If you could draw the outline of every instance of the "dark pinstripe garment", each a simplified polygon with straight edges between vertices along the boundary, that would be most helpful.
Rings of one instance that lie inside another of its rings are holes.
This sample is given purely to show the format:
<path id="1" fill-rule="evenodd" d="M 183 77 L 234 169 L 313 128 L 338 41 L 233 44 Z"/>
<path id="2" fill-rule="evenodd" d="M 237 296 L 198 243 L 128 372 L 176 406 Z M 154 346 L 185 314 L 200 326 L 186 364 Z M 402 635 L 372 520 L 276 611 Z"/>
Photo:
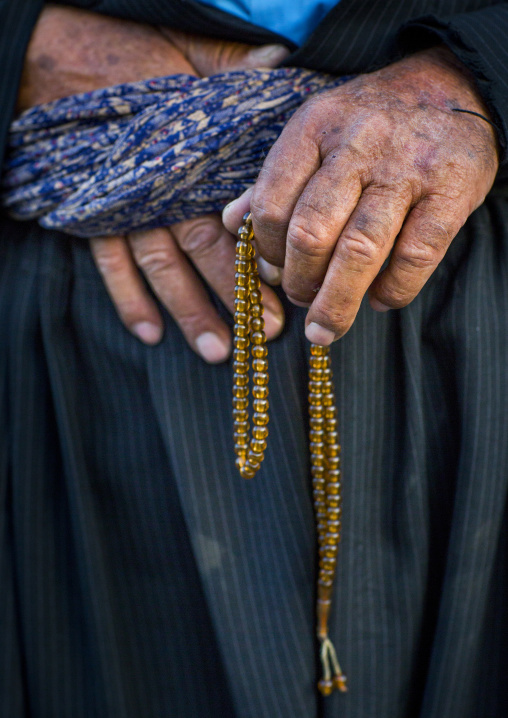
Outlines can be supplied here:
<path id="1" fill-rule="evenodd" d="M 285 333 L 271 345 L 272 425 L 266 462 L 256 480 L 244 483 L 234 471 L 230 409 L 230 366 L 207 367 L 188 347 L 167 315 L 164 341 L 156 349 L 143 346 L 120 325 L 84 242 L 5 220 L 0 225 L 0 710 L 2 718 L 404 718 L 501 718 L 508 716 L 507 509 L 508 467 L 508 207 L 499 184 L 457 237 L 439 268 L 414 302 L 403 311 L 376 314 L 364 303 L 352 329 L 333 349 L 344 458 L 344 537 L 331 633 L 350 681 L 350 693 L 321 701 L 315 694 L 314 588 L 315 550 L 307 455 L 304 312 L 288 305 Z M 477 65 L 474 49 L 487 41 L 485 27 L 499 27 L 480 60 L 491 72 L 482 86 L 502 128 L 507 116 L 501 97 L 508 46 L 499 38 L 505 22 L 506 5 L 480 9 L 475 17 L 457 15 L 482 3 L 452 2 L 440 3 L 342 1 L 344 16 L 336 16 L 336 55 L 357 48 L 345 63 L 355 64 L 360 46 L 371 44 L 372 53 L 357 66 L 383 62 L 399 25 L 417 12 L 436 12 L 437 20 L 414 23 L 419 42 L 453 24 Z M 173 11 L 190 24 L 185 3 L 148 2 L 142 6 L 134 1 L 116 5 L 118 13 L 151 19 Z M 11 43 L 25 41 L 38 3 L 19 2 L 9 21 Z M 325 30 L 306 50 L 308 58 L 330 58 L 332 33 Z M 95 2 L 94 9 L 114 11 L 111 3 Z M 456 30 L 449 42 L 460 44 Z"/>

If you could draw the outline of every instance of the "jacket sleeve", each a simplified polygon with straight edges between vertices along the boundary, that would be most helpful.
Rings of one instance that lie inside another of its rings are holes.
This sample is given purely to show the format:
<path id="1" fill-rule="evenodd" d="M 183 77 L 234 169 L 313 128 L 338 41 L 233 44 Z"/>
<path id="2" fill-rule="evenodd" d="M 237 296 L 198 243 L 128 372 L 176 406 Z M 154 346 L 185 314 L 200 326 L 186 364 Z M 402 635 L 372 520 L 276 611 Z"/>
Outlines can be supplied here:
<path id="1" fill-rule="evenodd" d="M 501 150 L 499 178 L 508 179 L 508 3 L 501 3 L 475 11 L 459 14 L 445 20 L 432 15 L 410 21 L 399 32 L 399 42 L 403 51 L 413 51 L 440 43 L 445 43 L 474 76 L 478 90 L 490 112 L 493 120 L 497 127 Z"/>
<path id="2" fill-rule="evenodd" d="M 35 23 L 44 4 L 44 0 L 0 0 L 0 111 L 0 169 L 4 153 L 8 129 L 14 113 L 21 74 L 27 46 Z"/>

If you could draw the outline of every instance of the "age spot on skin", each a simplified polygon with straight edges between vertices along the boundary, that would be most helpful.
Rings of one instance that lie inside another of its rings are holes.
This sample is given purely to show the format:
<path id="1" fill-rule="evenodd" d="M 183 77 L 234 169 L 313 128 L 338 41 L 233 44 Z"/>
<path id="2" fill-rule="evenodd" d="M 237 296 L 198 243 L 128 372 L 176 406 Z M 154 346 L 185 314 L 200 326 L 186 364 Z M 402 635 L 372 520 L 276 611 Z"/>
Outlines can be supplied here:
<path id="1" fill-rule="evenodd" d="M 37 64 L 39 68 L 46 71 L 51 71 L 55 69 L 56 63 L 55 59 L 49 55 L 45 54 L 41 54 L 37 60 Z"/>
<path id="2" fill-rule="evenodd" d="M 118 64 L 119 62 L 119 57 L 113 53 L 109 53 L 106 57 L 106 61 L 109 66 L 114 66 Z"/>

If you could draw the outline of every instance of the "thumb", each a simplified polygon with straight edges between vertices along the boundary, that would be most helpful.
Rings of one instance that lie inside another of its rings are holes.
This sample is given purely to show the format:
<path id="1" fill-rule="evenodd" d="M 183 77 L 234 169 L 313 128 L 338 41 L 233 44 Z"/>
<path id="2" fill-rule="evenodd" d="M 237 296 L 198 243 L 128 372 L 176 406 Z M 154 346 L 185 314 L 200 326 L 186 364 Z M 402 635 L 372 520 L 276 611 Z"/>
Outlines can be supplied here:
<path id="1" fill-rule="evenodd" d="M 235 56 L 231 55 L 230 63 L 226 66 L 219 71 L 228 70 L 252 69 L 262 67 L 275 68 L 285 60 L 291 53 L 284 45 L 275 44 L 254 47 L 247 45 L 241 45 Z"/>
<path id="2" fill-rule="evenodd" d="M 236 42 L 221 40 L 183 32 L 167 28 L 160 28 L 162 33 L 181 51 L 201 76 L 208 76 L 222 72 L 263 67 L 275 67 L 290 55 L 290 51 L 284 46 L 277 44 L 257 46 Z"/>

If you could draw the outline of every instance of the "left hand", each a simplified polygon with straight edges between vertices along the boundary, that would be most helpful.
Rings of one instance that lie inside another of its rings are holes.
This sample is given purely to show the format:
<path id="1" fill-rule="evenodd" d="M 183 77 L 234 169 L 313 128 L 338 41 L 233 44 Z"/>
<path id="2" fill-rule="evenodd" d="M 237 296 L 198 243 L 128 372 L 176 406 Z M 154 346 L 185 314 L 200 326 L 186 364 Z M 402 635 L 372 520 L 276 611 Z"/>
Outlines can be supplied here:
<path id="1" fill-rule="evenodd" d="M 205 38 L 164 28 L 157 28 L 79 9 L 47 4 L 40 16 L 29 43 L 18 98 L 18 110 L 74 94 L 122 83 L 181 73 L 203 76 L 229 70 L 278 65 L 290 52 L 281 45 L 254 46 Z M 230 311 L 234 313 L 234 279 L 235 239 L 225 230 L 219 215 L 210 215 L 164 228 L 121 236 L 90 239 L 91 252 L 121 320 L 130 331 L 147 344 L 156 344 L 162 338 L 163 322 L 158 306 L 146 287 L 145 280 L 178 325 L 192 349 L 210 363 L 224 361 L 231 352 L 231 332 L 211 302 L 202 280 L 212 288 Z M 264 319 L 267 338 L 272 339 L 281 332 L 284 321 L 283 309 L 275 293 L 266 284 L 263 288 L 265 303 Z"/>
<path id="2" fill-rule="evenodd" d="M 225 225 L 233 231 L 250 205 L 258 250 L 267 261 L 284 268 L 282 285 L 292 302 L 310 307 L 306 320 L 306 334 L 309 340 L 325 346 L 344 335 L 353 322 L 366 291 L 375 310 L 405 307 L 419 292 L 445 254 L 447 248 L 470 214 L 482 203 L 492 184 L 498 167 L 496 135 L 492 126 L 479 117 L 452 111 L 458 107 L 489 116 L 468 72 L 446 48 L 434 48 L 414 55 L 374 73 L 360 76 L 338 88 L 309 99 L 294 115 L 269 153 L 253 190 L 228 207 L 224 214 Z M 380 271 L 390 254 L 388 266 Z"/>

